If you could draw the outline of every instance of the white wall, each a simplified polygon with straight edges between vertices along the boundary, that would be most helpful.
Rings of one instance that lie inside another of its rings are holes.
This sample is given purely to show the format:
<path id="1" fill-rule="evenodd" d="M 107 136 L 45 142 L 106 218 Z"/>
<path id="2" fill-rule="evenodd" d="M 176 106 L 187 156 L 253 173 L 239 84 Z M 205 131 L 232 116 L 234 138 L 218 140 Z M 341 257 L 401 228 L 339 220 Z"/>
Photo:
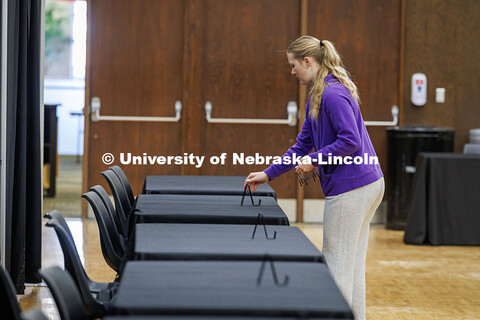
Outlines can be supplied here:
<path id="1" fill-rule="evenodd" d="M 84 100 L 85 94 L 84 89 L 85 85 L 83 80 L 63 79 L 45 79 L 44 84 L 44 100 L 45 104 L 62 104 L 57 108 L 58 126 L 58 154 L 63 155 L 72 155 L 83 154 L 83 142 L 84 116 L 72 116 L 70 112 L 81 112 L 84 107 Z"/>

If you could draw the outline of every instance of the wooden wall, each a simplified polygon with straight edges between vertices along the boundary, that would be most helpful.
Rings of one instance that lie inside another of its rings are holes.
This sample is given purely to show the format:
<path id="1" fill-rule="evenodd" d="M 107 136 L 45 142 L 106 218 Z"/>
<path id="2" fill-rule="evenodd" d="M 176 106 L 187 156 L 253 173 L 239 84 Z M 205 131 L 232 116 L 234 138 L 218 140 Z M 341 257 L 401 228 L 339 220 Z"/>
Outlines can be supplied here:
<path id="1" fill-rule="evenodd" d="M 101 114 L 105 116 L 173 116 L 174 101 L 179 100 L 183 103 L 182 116 L 179 122 L 93 121 L 86 116 L 85 136 L 84 191 L 96 184 L 101 184 L 108 188 L 100 172 L 115 164 L 123 167 L 136 194 L 140 193 L 146 175 L 228 175 L 247 176 L 249 172 L 264 170 L 266 165 L 233 165 L 232 153 L 243 153 L 248 156 L 258 153 L 263 156 L 280 155 L 295 141 L 297 127 L 284 125 L 206 123 L 205 104 L 208 100 L 213 104 L 212 118 L 287 119 L 287 105 L 289 101 L 297 101 L 299 82 L 292 76 L 283 50 L 299 35 L 300 23 L 299 11 L 301 1 L 281 0 L 250 1 L 246 0 L 183 0 L 90 0 L 89 5 L 88 54 L 86 88 L 87 114 L 92 97 L 101 98 Z M 134 156 L 181 156 L 185 153 L 207 157 L 200 169 L 192 165 L 120 165 L 120 153 L 130 153 Z M 272 186 L 282 198 L 295 198 L 296 176 L 292 172 L 273 181 Z M 224 165 L 210 165 L 208 159 L 226 152 L 229 158 Z M 115 156 L 115 161 L 109 165 L 102 163 L 102 155 L 107 152 Z"/>
<path id="2" fill-rule="evenodd" d="M 402 116 L 404 125 L 411 125 L 415 124 L 448 127 L 455 128 L 455 152 L 462 152 L 464 144 L 469 141 L 469 129 L 480 128 L 480 17 L 480 0 L 406 0 L 405 29 L 404 96 L 403 94 L 404 108 Z M 417 72 L 425 73 L 427 77 L 427 102 L 425 106 L 417 107 L 410 103 L 410 89 L 411 75 Z M 445 103 L 435 103 L 435 89 L 439 87 L 446 88 Z"/>
<path id="3" fill-rule="evenodd" d="M 111 1 L 115 14 L 104 4 L 105 0 L 89 1 L 89 57 L 87 63 L 86 112 L 91 96 L 102 96 L 102 112 L 117 115 L 171 115 L 174 100 L 182 99 L 184 106 L 180 125 L 166 125 L 160 129 L 151 124 L 131 124 L 137 131 L 149 133 L 148 152 L 155 154 L 155 150 L 169 150 L 173 153 L 214 153 L 219 147 L 233 153 L 239 140 L 242 149 L 237 152 L 270 154 L 283 152 L 294 140 L 297 130 L 291 127 L 262 129 L 254 126 L 227 126 L 207 124 L 204 119 L 204 103 L 213 99 L 214 107 L 213 117 L 284 118 L 286 101 L 298 99 L 299 109 L 304 111 L 304 104 L 295 79 L 289 75 L 289 68 L 281 53 L 292 40 L 304 33 L 332 41 L 342 55 L 346 66 L 360 90 L 364 120 L 391 120 L 390 108 L 395 104 L 400 106 L 400 125 L 418 124 L 452 127 L 456 130 L 456 151 L 460 152 L 468 139 L 468 129 L 480 127 L 479 88 L 480 26 L 480 0 L 367 0 L 363 1 L 343 0 L 221 1 L 217 0 L 151 1 Z M 121 150 L 121 141 L 133 140 L 131 149 L 138 153 L 145 147 L 120 124 L 112 124 L 111 128 L 103 129 L 86 117 L 86 129 L 84 190 L 101 181 L 98 173 L 108 167 L 98 162 L 107 145 Z M 134 187 L 138 193 L 145 174 L 246 174 L 252 170 L 263 170 L 263 165 L 241 169 L 232 167 L 195 169 L 191 167 L 171 168 L 163 172 L 157 168 L 127 168 L 127 174 L 132 178 Z M 415 107 L 410 102 L 410 76 L 416 72 L 424 72 L 428 78 L 428 101 L 425 107 Z M 386 132 L 384 127 L 369 127 L 369 132 L 383 168 L 386 174 Z M 273 184 L 280 198 L 294 198 L 298 187 L 292 178 L 282 177 Z M 446 87 L 446 103 L 434 103 L 435 87 Z M 309 187 L 304 198 L 317 198 L 322 196 L 320 191 Z M 142 73 L 132 75 L 138 63 L 142 63 Z M 103 77 L 107 69 L 114 82 L 110 83 Z M 170 93 L 171 97 L 157 94 L 161 91 Z M 99 94 L 100 87 L 111 91 Z M 106 132 L 113 132 L 114 139 L 106 136 Z M 127 66 L 118 65 L 121 57 Z M 164 44 L 175 43 L 175 54 L 172 46 Z M 172 56 L 176 65 L 169 65 Z M 101 53 L 103 46 L 110 50 Z M 103 32 L 97 33 L 101 23 Z M 141 89 L 148 89 L 146 96 Z M 120 98 L 123 91 L 127 98 Z"/>
<path id="4" fill-rule="evenodd" d="M 329 1 L 325 0 L 308 0 L 307 33 L 334 43 L 346 67 L 359 90 L 361 101 L 360 107 L 364 121 L 392 121 L 391 111 L 392 105 L 399 105 L 400 99 L 399 92 L 401 29 L 401 0 L 395 0 L 386 1 L 380 0 L 357 1 L 343 0 Z M 367 127 L 371 139 L 385 175 L 386 174 L 387 160 L 386 127 Z M 306 198 L 318 198 L 321 194 L 320 190 L 312 188 L 306 188 Z"/>

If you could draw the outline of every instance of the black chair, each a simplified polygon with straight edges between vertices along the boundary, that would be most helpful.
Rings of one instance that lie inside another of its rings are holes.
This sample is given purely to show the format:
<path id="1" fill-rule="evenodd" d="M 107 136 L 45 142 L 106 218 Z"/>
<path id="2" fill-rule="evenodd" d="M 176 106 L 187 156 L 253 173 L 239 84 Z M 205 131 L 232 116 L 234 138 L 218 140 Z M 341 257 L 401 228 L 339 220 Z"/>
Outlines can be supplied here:
<path id="1" fill-rule="evenodd" d="M 2 319 L 21 320 L 36 320 L 34 319 L 43 320 L 47 319 L 39 310 L 35 309 L 23 314 L 20 305 L 17 299 L 14 285 L 9 275 L 5 269 L 0 264 L 0 300 L 2 303 Z"/>
<path id="2" fill-rule="evenodd" d="M 63 216 L 59 211 L 55 210 L 49 212 L 44 215 L 44 218 L 50 219 L 49 220 L 54 218 L 57 219 L 60 224 L 67 232 L 68 236 L 72 242 L 73 243 L 75 243 L 75 241 L 72 234 L 70 229 L 66 221 Z"/>
<path id="3" fill-rule="evenodd" d="M 65 257 L 65 261 L 69 260 L 70 270 L 67 269 L 70 275 L 73 279 L 80 294 L 82 302 L 87 314 L 93 317 L 100 317 L 106 314 L 106 304 L 110 299 L 110 290 L 108 287 L 109 284 L 105 284 L 105 287 L 100 292 L 92 292 L 89 287 L 88 282 L 89 279 L 81 263 L 73 242 L 69 238 L 67 231 L 64 229 L 56 218 L 53 218 L 48 221 L 46 225 L 55 229 Z"/>
<path id="4" fill-rule="evenodd" d="M 125 237 L 125 233 L 123 229 L 126 226 L 123 226 L 117 213 L 111 201 L 109 196 L 106 191 L 103 187 L 99 185 L 96 185 L 92 187 L 91 186 L 90 191 L 93 191 L 99 195 L 107 209 L 108 213 L 109 214 L 117 229 L 118 233 L 124 235 Z"/>
<path id="5" fill-rule="evenodd" d="M 98 282 L 91 280 L 88 276 L 82 264 L 72 235 L 69 227 L 61 213 L 55 210 L 44 215 L 46 219 L 47 217 L 50 221 L 46 223 L 46 227 L 53 227 L 59 240 L 64 256 L 64 261 L 65 269 L 71 274 L 78 286 L 78 282 L 86 283 L 91 293 L 97 294 L 102 291 L 107 289 L 111 285 L 110 283 Z M 57 227 L 60 226 L 63 230 Z"/>
<path id="6" fill-rule="evenodd" d="M 93 191 L 89 191 L 81 196 L 88 201 L 94 212 L 99 230 L 101 243 L 102 252 L 105 260 L 110 267 L 118 273 L 122 259 L 125 253 L 125 239 L 122 234 L 119 234 L 114 223 L 111 219 L 106 206 L 98 194 Z"/>
<path id="7" fill-rule="evenodd" d="M 9 275 L 4 268 L 0 264 L 0 298 L 4 307 L 2 309 L 2 318 L 4 317 L 8 319 L 20 320 L 21 308 L 16 297 L 15 288 L 13 283 Z"/>
<path id="8" fill-rule="evenodd" d="M 109 170 L 111 170 L 115 172 L 123 185 L 124 188 L 126 192 L 131 206 L 133 206 L 135 199 L 131 186 L 126 175 L 122 169 L 122 168 L 116 165 L 109 168 Z"/>
<path id="9" fill-rule="evenodd" d="M 127 223 L 130 212 L 133 206 L 129 199 L 129 197 L 121 181 L 115 172 L 111 170 L 106 170 L 101 172 L 102 176 L 106 179 L 108 183 L 112 193 L 114 199 L 116 211 L 118 215 L 123 228 L 124 234 L 127 230 Z"/>
<path id="10" fill-rule="evenodd" d="M 79 293 L 71 276 L 65 271 L 57 266 L 42 270 L 38 270 L 41 276 L 47 284 L 51 292 L 57 306 L 60 316 L 62 320 L 87 320 L 89 319 L 82 305 L 82 301 Z"/>

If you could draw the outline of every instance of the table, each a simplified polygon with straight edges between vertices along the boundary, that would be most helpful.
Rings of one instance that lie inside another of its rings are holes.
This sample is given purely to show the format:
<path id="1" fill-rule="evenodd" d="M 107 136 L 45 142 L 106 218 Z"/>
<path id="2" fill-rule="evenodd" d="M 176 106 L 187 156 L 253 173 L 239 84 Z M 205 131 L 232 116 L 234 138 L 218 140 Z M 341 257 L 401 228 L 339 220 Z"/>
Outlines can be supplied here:
<path id="1" fill-rule="evenodd" d="M 416 159 L 419 152 L 453 152 L 454 148 L 454 130 L 450 128 L 445 128 L 429 126 L 414 126 L 400 127 L 396 126 L 387 129 L 387 144 L 388 148 L 387 171 L 386 198 L 387 209 L 386 214 L 386 228 L 396 230 L 405 230 L 406 218 L 407 220 L 409 206 L 411 202 L 410 192 L 412 188 Z"/>
<path id="2" fill-rule="evenodd" d="M 137 223 L 194 223 L 217 224 L 255 224 L 259 213 L 263 215 L 265 224 L 280 225 L 289 225 L 288 218 L 276 201 L 271 197 L 254 197 L 255 201 L 261 200 L 261 206 L 252 206 L 250 199 L 245 198 L 244 205 L 240 206 L 241 196 L 211 195 L 184 195 L 162 194 L 138 195 L 135 205 L 135 209 L 131 218 Z"/>
<path id="3" fill-rule="evenodd" d="M 44 165 L 48 165 L 49 170 L 47 175 L 45 175 L 45 180 L 44 187 L 47 191 L 43 194 L 47 197 L 54 197 L 56 193 L 56 186 L 57 164 L 57 134 L 58 128 L 57 108 L 61 104 L 45 104 L 44 107 Z"/>
<path id="4" fill-rule="evenodd" d="M 257 261 L 129 261 L 121 276 L 119 288 L 110 305 L 113 314 L 142 314 L 213 315 L 305 317 L 353 318 L 353 314 L 336 285 L 325 264 L 305 262 L 274 262 L 274 269 L 281 285 L 284 280 L 284 276 L 289 275 L 287 286 L 276 285 L 273 280 L 273 274 L 269 266 L 265 266 L 260 285 L 256 285 L 262 263 Z"/>
<path id="5" fill-rule="evenodd" d="M 266 226 L 268 238 L 273 238 L 276 231 L 275 239 L 269 241 L 266 237 L 263 225 L 257 226 L 253 240 L 252 237 L 254 226 L 248 225 L 196 224 L 153 224 L 136 224 L 133 251 L 130 255 L 130 260 L 260 260 L 267 254 L 276 261 L 300 261 L 323 262 L 322 254 L 297 227 L 283 226 Z"/>
<path id="6" fill-rule="evenodd" d="M 404 239 L 405 243 L 412 244 L 455 245 L 480 245 L 480 155 L 473 155 L 446 153 L 422 153 L 417 156 L 416 169 L 412 192 L 412 201 L 407 220 Z"/>
<path id="7" fill-rule="evenodd" d="M 294 317 L 247 317 L 243 316 L 241 317 L 224 315 L 226 316 L 195 316 L 191 315 L 187 316 L 177 316 L 173 315 L 167 316 L 138 316 L 133 315 L 129 316 L 110 316 L 102 317 L 102 320 L 187 320 L 191 319 L 198 320 L 241 320 L 245 319 L 250 320 L 297 320 L 300 318 Z M 327 320 L 331 320 L 335 318 L 311 318 L 311 317 L 307 320 L 314 320 L 318 319 Z"/>
<path id="8" fill-rule="evenodd" d="M 154 175 L 146 177 L 142 193 L 151 194 L 175 194 L 228 195 L 242 195 L 244 192 L 244 182 L 247 177 L 241 176 L 184 176 Z M 273 189 L 266 183 L 259 186 L 253 194 L 257 196 L 265 196 L 272 197 L 276 200 L 276 195 Z"/>

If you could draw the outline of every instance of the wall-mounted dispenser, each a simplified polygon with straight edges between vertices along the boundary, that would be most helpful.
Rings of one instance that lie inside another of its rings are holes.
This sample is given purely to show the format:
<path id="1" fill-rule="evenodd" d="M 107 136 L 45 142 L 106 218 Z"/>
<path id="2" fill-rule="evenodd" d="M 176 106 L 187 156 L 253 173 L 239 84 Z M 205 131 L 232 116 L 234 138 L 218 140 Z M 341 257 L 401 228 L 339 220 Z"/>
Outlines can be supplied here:
<path id="1" fill-rule="evenodd" d="M 421 73 L 416 73 L 412 75 L 411 86 L 411 102 L 416 106 L 422 106 L 426 104 L 427 100 L 427 78 L 425 74 Z"/>

